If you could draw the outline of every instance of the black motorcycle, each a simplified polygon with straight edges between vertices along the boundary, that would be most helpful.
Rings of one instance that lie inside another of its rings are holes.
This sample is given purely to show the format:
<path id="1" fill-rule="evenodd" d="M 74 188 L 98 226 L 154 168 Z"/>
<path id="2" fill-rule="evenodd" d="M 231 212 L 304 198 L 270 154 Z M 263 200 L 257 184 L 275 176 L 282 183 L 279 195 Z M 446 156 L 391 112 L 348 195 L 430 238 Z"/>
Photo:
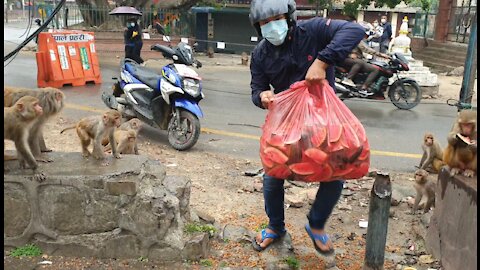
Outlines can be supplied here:
<path id="1" fill-rule="evenodd" d="M 351 98 L 384 99 L 386 90 L 391 101 L 397 108 L 406 110 L 411 109 L 418 105 L 422 97 L 421 89 L 417 82 L 413 79 L 409 78 L 399 78 L 398 73 L 401 71 L 409 71 L 408 61 L 401 53 L 394 53 L 390 61 L 387 63 L 379 61 L 369 61 L 369 63 L 377 67 L 380 71 L 378 78 L 370 85 L 370 89 L 375 95 L 367 95 L 359 92 L 359 88 L 365 81 L 369 73 L 361 72 L 356 75 L 353 81 L 356 85 L 355 87 L 343 83 L 342 81 L 347 75 L 349 71 L 345 68 L 336 66 L 335 73 L 335 83 L 337 94 L 341 100 Z M 389 84 L 389 79 L 395 75 L 397 79 L 391 84 Z"/>

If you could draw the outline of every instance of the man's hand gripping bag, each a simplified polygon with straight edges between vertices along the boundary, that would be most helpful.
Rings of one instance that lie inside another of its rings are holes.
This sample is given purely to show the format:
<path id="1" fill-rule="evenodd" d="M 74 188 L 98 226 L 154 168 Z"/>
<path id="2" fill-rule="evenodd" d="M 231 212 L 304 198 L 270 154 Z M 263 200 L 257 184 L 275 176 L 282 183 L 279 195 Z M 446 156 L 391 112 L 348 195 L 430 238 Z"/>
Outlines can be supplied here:
<path id="1" fill-rule="evenodd" d="M 266 174 L 277 178 L 311 182 L 325 182 L 340 179 L 357 179 L 363 177 L 369 172 L 370 150 L 365 131 L 361 123 L 337 96 L 327 82 L 308 86 L 304 80 L 292 85 L 289 90 L 276 94 L 273 102 L 269 107 L 260 142 L 260 156 Z"/>

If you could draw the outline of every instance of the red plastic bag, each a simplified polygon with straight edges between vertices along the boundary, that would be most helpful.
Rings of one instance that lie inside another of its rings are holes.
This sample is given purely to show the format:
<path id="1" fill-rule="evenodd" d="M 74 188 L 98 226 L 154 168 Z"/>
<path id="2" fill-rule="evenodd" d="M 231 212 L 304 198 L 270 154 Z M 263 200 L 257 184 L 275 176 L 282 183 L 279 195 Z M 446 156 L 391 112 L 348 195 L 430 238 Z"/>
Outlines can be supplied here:
<path id="1" fill-rule="evenodd" d="M 276 94 L 267 114 L 260 142 L 260 157 L 266 174 L 277 178 L 311 182 L 325 182 L 340 179 L 358 179 L 368 174 L 370 159 L 370 150 L 365 131 L 361 123 L 338 97 L 326 81 L 319 84 L 308 86 L 305 81 L 294 83 L 289 90 Z"/>

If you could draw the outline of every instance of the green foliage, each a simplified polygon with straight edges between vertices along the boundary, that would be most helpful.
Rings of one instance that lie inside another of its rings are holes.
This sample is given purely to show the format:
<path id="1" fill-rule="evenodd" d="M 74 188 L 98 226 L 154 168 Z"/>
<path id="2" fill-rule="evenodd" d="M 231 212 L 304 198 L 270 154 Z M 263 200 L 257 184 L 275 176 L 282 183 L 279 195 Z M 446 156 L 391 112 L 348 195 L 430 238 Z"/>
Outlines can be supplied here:
<path id="1" fill-rule="evenodd" d="M 294 257 L 290 256 L 285 259 L 285 263 L 290 267 L 294 269 L 299 269 L 299 267 L 300 265 L 298 260 Z"/>
<path id="2" fill-rule="evenodd" d="M 342 13 L 347 16 L 356 17 L 358 12 L 358 9 L 365 8 L 370 5 L 371 0 L 348 0 L 344 3 L 344 7 Z M 437 0 L 404 0 L 407 5 L 414 6 L 422 7 L 423 11 L 427 11 L 439 1 Z M 381 7 L 386 6 L 390 8 L 393 8 L 399 4 L 402 0 L 375 0 L 375 7 Z"/>
<path id="3" fill-rule="evenodd" d="M 210 236 L 213 236 L 217 230 L 214 226 L 209 224 L 205 225 L 197 223 L 190 223 L 186 225 L 184 229 L 186 233 L 204 232 L 208 232 Z"/>
<path id="4" fill-rule="evenodd" d="M 412 1 L 408 4 L 411 6 L 416 7 L 420 7 L 423 11 L 428 12 L 433 9 L 436 9 L 438 6 L 438 0 L 410 0 Z"/>
<path id="5" fill-rule="evenodd" d="M 28 244 L 24 246 L 16 248 L 10 253 L 10 256 L 15 257 L 31 257 L 38 256 L 42 255 L 41 249 L 35 245 L 33 244 Z"/>
<path id="6" fill-rule="evenodd" d="M 333 7 L 333 0 L 309 0 L 307 1 L 311 4 L 315 4 L 320 9 L 326 9 L 331 10 Z"/>
<path id="7" fill-rule="evenodd" d="M 268 223 L 263 223 L 255 230 L 258 232 L 262 230 L 267 228 L 268 227 Z"/>
<path id="8" fill-rule="evenodd" d="M 209 267 L 213 266 L 212 260 L 211 262 L 209 259 L 202 259 L 199 261 L 200 265 L 204 266 Z"/>

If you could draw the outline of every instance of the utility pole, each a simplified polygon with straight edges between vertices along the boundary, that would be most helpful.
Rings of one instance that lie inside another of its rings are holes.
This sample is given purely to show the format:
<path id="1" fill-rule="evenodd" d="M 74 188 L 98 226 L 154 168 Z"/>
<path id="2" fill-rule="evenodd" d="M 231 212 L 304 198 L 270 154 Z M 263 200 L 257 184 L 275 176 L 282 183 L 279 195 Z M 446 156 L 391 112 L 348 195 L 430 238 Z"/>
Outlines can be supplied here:
<path id="1" fill-rule="evenodd" d="M 474 84 L 475 84 L 477 65 L 477 16 L 476 11 L 474 17 L 472 20 L 472 25 L 470 31 L 469 37 L 469 41 L 466 58 L 463 77 L 462 86 L 460 92 L 460 105 L 471 104 L 472 100 Z"/>

